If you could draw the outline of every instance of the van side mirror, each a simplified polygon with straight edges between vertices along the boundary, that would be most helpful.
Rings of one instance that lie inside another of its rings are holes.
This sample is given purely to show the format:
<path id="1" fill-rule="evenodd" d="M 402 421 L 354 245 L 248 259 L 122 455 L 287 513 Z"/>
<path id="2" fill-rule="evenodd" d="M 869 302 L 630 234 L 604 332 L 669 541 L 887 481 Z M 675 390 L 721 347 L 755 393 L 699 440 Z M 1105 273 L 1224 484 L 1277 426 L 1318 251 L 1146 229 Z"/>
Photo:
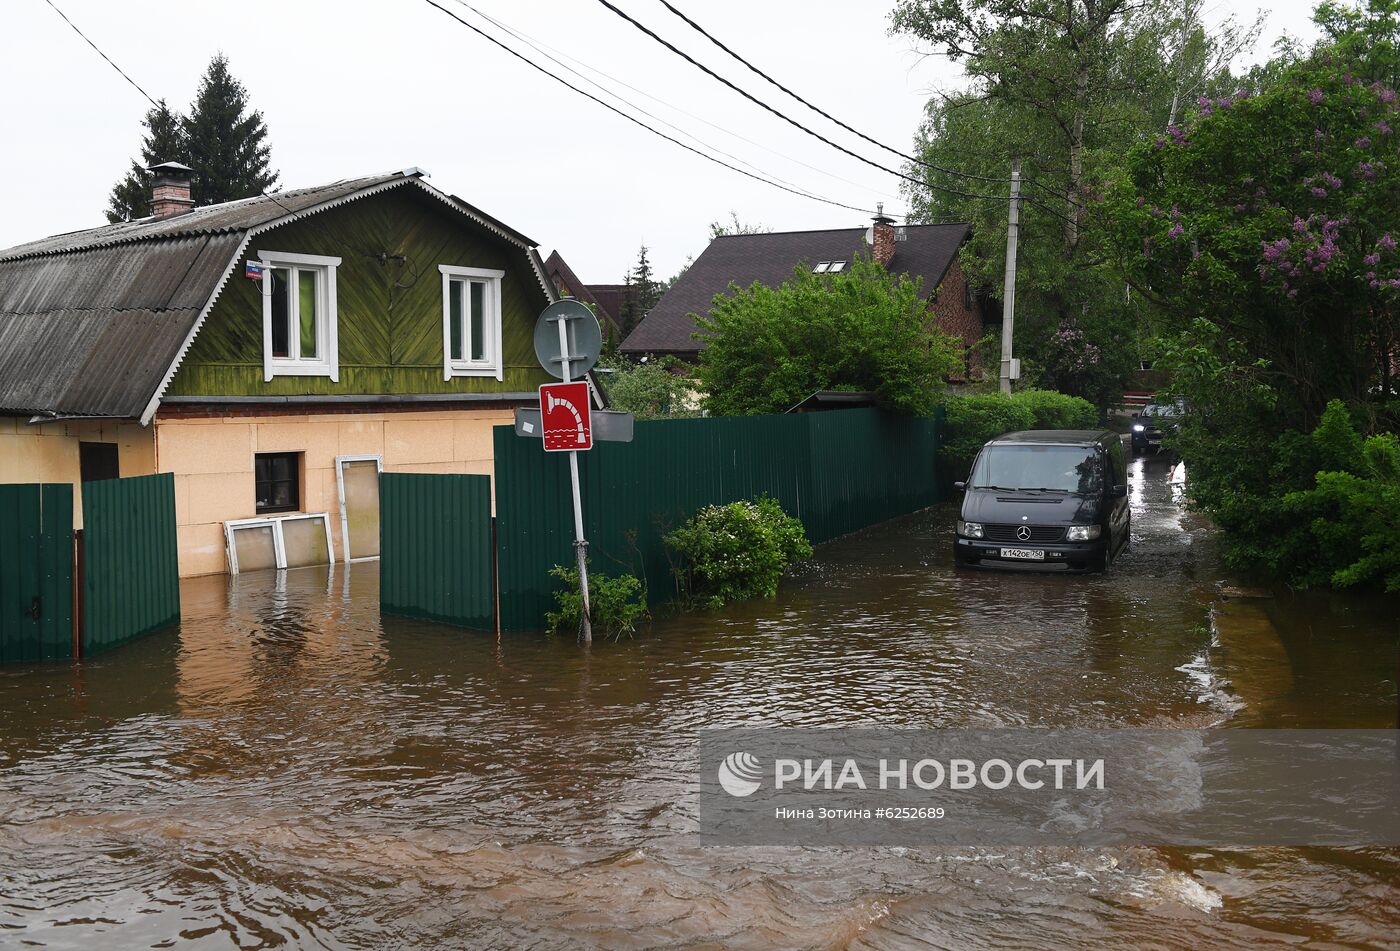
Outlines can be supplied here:
<path id="1" fill-rule="evenodd" d="M 1115 485 L 1112 490 L 1112 498 L 1125 498 L 1128 493 L 1128 487 L 1125 485 Z"/>
<path id="2" fill-rule="evenodd" d="M 1131 418 L 1136 420 L 1140 418 L 1141 414 L 1140 412 L 1134 412 L 1131 417 Z"/>
<path id="3" fill-rule="evenodd" d="M 966 488 L 966 481 L 955 481 L 953 484 L 953 488 L 958 491 L 964 491 Z"/>

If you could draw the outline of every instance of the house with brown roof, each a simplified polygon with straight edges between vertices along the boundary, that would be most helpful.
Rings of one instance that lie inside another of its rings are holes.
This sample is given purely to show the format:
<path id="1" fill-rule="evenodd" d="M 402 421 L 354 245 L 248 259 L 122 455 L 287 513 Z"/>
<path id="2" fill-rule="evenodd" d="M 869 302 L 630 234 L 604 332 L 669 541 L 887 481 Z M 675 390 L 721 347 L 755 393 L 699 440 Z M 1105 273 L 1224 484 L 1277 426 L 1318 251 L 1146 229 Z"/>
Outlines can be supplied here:
<path id="1" fill-rule="evenodd" d="M 628 284 L 586 284 L 581 281 L 559 252 L 555 249 L 544 262 L 545 272 L 559 297 L 573 297 L 591 306 L 602 327 L 605 337 L 610 334 L 621 336 L 621 321 L 627 298 L 632 289 Z"/>
<path id="2" fill-rule="evenodd" d="M 705 345 L 697 336 L 696 315 L 708 314 L 715 296 L 729 293 L 731 286 L 745 288 L 755 283 L 772 287 L 782 285 L 799 265 L 820 273 L 839 273 L 859 254 L 869 254 L 889 270 L 921 279 L 930 314 L 941 329 L 971 347 L 985 335 L 983 308 L 971 291 L 958 255 L 971 230 L 969 224 L 899 225 L 879 213 L 869 228 L 722 235 L 714 239 L 621 345 L 621 351 L 631 356 L 666 355 L 693 363 Z"/>
<path id="3" fill-rule="evenodd" d="M 173 472 L 181 575 L 371 557 L 378 553 L 378 473 L 385 470 L 493 474 L 493 427 L 512 422 L 514 407 L 535 403 L 537 386 L 552 379 L 538 364 L 532 343 L 535 318 L 556 296 L 533 240 L 471 204 L 428 184 L 417 168 L 193 208 L 188 168 L 157 166 L 151 217 L 55 236 L 0 251 L 0 482 L 71 482 Z"/>

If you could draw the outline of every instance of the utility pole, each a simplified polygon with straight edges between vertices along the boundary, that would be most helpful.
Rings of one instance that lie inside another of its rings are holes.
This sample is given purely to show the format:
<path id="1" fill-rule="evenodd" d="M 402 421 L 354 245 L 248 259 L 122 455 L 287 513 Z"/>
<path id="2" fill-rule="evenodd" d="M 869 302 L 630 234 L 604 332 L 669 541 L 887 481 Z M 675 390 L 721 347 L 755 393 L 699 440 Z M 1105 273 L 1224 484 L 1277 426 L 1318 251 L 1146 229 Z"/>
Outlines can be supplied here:
<path id="1" fill-rule="evenodd" d="M 1005 273 L 1004 281 L 1000 373 L 1000 392 L 1010 395 L 1013 364 L 1013 343 L 1019 213 L 1021 163 L 1019 157 L 1012 160 L 1012 165 Z"/>

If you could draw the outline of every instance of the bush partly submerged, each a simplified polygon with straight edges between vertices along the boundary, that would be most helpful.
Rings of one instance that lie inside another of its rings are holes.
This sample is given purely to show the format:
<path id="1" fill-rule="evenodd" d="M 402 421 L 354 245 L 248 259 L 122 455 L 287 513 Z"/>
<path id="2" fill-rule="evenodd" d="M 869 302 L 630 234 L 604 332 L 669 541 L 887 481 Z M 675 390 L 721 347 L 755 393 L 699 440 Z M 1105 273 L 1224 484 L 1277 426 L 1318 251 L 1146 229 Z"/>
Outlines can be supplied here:
<path id="1" fill-rule="evenodd" d="M 592 628 L 597 633 L 614 638 L 632 634 L 639 622 L 649 617 L 645 583 L 633 575 L 612 576 L 589 570 L 589 590 Z M 552 632 L 563 633 L 576 632 L 581 628 L 582 604 L 578 572 L 576 568 L 556 566 L 549 573 L 564 583 L 563 587 L 555 591 L 556 610 L 546 613 L 547 628 Z"/>
<path id="2" fill-rule="evenodd" d="M 684 525 L 664 536 L 665 544 L 679 557 L 674 568 L 681 600 L 716 607 L 731 601 L 775 596 L 780 578 L 793 563 L 810 558 L 814 552 L 800 521 L 786 514 L 776 500 L 765 496 L 752 501 L 739 501 L 703 508 Z"/>

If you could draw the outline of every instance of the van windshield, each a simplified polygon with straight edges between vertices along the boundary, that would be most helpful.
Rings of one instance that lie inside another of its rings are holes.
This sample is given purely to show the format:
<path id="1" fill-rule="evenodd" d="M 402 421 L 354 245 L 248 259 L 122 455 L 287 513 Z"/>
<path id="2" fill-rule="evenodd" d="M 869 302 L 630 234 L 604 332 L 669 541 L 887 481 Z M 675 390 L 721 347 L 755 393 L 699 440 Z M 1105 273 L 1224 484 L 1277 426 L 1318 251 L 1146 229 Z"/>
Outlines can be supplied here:
<path id="1" fill-rule="evenodd" d="M 969 487 L 1011 490 L 1044 490 L 1083 494 L 1092 494 L 1100 490 L 1100 467 L 1094 450 L 1070 446 L 1039 446 L 995 445 L 982 450 L 969 480 Z"/>

